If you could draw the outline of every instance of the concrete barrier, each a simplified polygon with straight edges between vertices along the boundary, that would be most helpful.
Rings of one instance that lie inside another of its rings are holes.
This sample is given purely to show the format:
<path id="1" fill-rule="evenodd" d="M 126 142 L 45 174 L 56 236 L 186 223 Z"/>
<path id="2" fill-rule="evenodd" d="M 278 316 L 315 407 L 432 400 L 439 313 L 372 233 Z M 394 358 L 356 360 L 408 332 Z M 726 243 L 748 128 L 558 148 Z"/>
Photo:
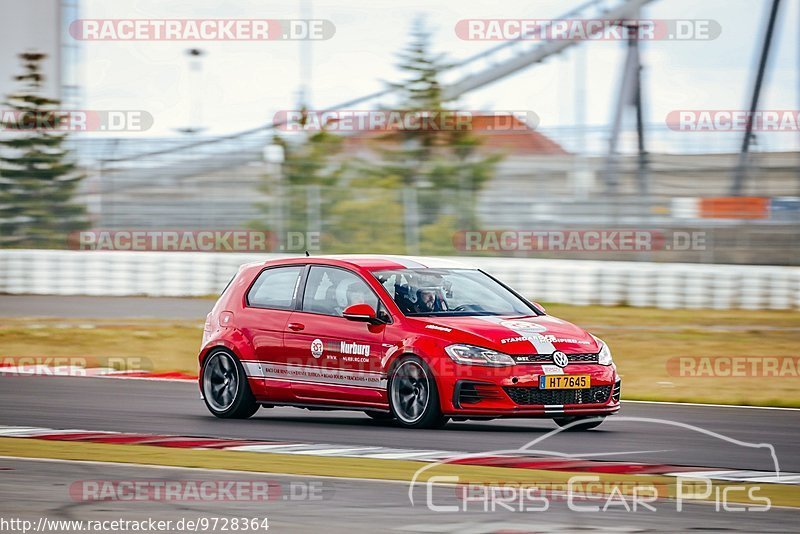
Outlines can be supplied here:
<path id="1" fill-rule="evenodd" d="M 490 272 L 533 300 L 580 305 L 624 305 L 670 309 L 800 309 L 800 267 L 657 263 L 470 257 L 457 259 Z M 280 255 L 222 253 L 31 250 L 0 250 L 0 293 L 19 294 L 144 296 L 198 296 L 218 294 L 243 263 L 276 258 Z"/>

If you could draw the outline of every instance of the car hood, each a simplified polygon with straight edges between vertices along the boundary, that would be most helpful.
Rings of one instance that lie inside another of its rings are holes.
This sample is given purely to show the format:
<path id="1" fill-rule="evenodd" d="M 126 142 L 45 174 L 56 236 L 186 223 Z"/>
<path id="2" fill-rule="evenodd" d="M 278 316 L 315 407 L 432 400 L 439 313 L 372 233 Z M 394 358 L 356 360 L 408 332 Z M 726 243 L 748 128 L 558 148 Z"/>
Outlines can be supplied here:
<path id="1" fill-rule="evenodd" d="M 556 350 L 571 354 L 600 352 L 600 345 L 588 332 L 568 322 L 549 315 L 542 316 L 517 316 L 417 317 L 426 333 L 434 333 L 455 343 L 475 344 L 510 354 L 550 354 Z"/>

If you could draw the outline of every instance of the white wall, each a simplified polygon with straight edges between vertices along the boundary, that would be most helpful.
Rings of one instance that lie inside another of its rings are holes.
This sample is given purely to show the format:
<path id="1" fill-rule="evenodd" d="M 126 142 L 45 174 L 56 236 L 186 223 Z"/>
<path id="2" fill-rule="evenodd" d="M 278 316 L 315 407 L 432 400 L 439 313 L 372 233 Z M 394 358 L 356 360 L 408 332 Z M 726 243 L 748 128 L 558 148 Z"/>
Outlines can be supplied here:
<path id="1" fill-rule="evenodd" d="M 464 262 L 486 270 L 533 300 L 581 305 L 595 304 L 608 305 L 626 304 L 639 307 L 742 309 L 800 309 L 800 268 L 793 267 L 615 262 L 497 258 L 460 258 Z M 0 293 L 14 294 L 192 296 L 218 294 L 243 263 L 273 259 L 279 255 L 222 253 L 25 250 L 0 250 Z"/>

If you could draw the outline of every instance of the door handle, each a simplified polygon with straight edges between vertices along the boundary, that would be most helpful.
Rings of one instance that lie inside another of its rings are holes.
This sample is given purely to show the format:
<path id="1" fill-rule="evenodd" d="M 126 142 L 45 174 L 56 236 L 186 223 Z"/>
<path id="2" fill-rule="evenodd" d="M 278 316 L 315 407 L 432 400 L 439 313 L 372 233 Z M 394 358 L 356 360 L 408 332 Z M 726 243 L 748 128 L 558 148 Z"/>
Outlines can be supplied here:
<path id="1" fill-rule="evenodd" d="M 289 323 L 288 326 L 289 329 L 295 331 L 301 331 L 305 328 L 303 324 L 299 323 Z"/>

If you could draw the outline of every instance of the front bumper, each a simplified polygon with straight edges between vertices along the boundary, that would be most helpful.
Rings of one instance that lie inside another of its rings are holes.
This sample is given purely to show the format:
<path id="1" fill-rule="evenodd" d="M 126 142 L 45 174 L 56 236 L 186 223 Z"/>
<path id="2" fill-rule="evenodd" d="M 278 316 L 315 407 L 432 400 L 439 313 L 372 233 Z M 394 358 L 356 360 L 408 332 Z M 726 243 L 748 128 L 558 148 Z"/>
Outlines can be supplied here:
<path id="1" fill-rule="evenodd" d="M 563 374 L 590 375 L 591 388 L 569 390 L 539 389 L 539 377 L 546 374 L 542 365 L 518 365 L 505 368 L 481 368 L 474 366 L 460 366 L 450 369 L 453 373 L 450 379 L 439 380 L 442 409 L 445 415 L 456 417 L 526 417 L 553 418 L 583 415 L 588 416 L 611 415 L 620 410 L 621 381 L 614 366 L 602 366 L 598 364 L 571 364 L 563 369 Z"/>

